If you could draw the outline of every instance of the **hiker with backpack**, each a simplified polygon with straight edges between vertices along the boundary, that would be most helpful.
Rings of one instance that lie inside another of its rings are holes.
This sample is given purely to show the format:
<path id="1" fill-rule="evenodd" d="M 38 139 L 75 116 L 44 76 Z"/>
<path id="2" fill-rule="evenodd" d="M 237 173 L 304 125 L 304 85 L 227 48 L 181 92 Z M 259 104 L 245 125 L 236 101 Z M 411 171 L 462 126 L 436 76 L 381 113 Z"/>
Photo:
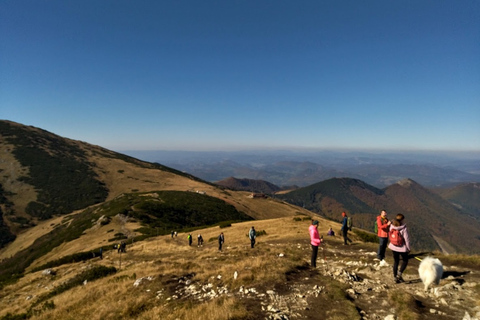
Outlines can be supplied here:
<path id="1" fill-rule="evenodd" d="M 192 235 L 190 234 L 189 233 L 187 237 L 189 246 L 193 245 L 192 244 L 193 238 L 192 240 Z"/>
<path id="2" fill-rule="evenodd" d="M 348 231 L 351 230 L 352 226 L 352 219 L 347 216 L 346 212 L 342 212 L 342 217 L 343 217 L 341 230 L 343 235 L 344 241 L 344 245 L 348 245 L 348 242 L 352 242 L 352 240 L 348 238 Z"/>
<path id="3" fill-rule="evenodd" d="M 376 223 L 375 228 L 377 232 L 377 235 L 379 239 L 379 247 L 377 253 L 377 257 L 380 261 L 380 265 L 382 266 L 386 265 L 385 258 L 385 254 L 388 243 L 388 235 L 391 222 L 387 218 L 387 214 L 386 210 L 382 210 L 380 215 L 376 219 Z"/>
<path id="4" fill-rule="evenodd" d="M 408 264 L 408 255 L 410 251 L 410 246 L 408 230 L 404 221 L 404 214 L 397 214 L 396 218 L 391 222 L 389 233 L 389 242 L 388 248 L 392 250 L 394 261 L 393 270 L 393 274 L 395 283 L 399 283 L 404 282 L 402 275 Z M 402 263 L 399 270 L 400 257 L 402 259 Z"/>

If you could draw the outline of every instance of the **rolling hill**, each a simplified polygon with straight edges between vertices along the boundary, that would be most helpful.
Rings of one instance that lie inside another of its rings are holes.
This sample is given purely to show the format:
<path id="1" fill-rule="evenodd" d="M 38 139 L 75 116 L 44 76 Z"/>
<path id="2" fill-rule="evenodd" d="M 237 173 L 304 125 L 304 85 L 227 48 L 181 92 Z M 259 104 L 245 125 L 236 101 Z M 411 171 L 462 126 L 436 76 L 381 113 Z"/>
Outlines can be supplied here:
<path id="1" fill-rule="evenodd" d="M 403 213 L 406 217 L 412 236 L 413 246 L 418 249 L 433 250 L 442 250 L 446 252 L 480 253 L 480 224 L 479 220 L 460 210 L 455 206 L 438 195 L 410 179 L 405 179 L 382 189 L 376 188 L 360 180 L 348 178 L 333 178 L 307 187 L 301 188 L 278 197 L 293 204 L 298 205 L 336 221 L 341 219 L 340 213 L 345 211 L 353 217 L 356 226 L 363 229 L 373 231 L 375 218 L 383 208 L 388 211 L 391 219 L 398 213 Z"/>
<path id="2" fill-rule="evenodd" d="M 465 183 L 449 188 L 434 189 L 433 191 L 437 192 L 441 197 L 447 200 L 457 207 L 463 211 L 472 215 L 480 219 L 480 183 Z"/>
<path id="3" fill-rule="evenodd" d="M 229 178 L 214 182 L 218 185 L 225 187 L 229 189 L 243 191 L 248 191 L 258 193 L 272 194 L 283 189 L 269 182 L 261 180 L 249 179 L 238 179 L 233 177 L 229 177 Z"/>

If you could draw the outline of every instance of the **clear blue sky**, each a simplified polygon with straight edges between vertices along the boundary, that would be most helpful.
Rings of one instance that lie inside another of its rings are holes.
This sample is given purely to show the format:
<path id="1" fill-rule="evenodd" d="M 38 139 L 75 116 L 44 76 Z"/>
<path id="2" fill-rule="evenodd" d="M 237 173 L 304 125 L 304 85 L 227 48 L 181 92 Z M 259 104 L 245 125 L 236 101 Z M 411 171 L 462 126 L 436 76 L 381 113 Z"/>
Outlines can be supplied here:
<path id="1" fill-rule="evenodd" d="M 194 0 L 190 1 L 56 0 L 2 0 L 0 4 L 0 118 L 35 126 L 72 139 L 81 140 L 115 150 L 226 150 L 252 148 L 338 148 L 446 150 L 480 150 L 480 0 L 334 1 Z"/>

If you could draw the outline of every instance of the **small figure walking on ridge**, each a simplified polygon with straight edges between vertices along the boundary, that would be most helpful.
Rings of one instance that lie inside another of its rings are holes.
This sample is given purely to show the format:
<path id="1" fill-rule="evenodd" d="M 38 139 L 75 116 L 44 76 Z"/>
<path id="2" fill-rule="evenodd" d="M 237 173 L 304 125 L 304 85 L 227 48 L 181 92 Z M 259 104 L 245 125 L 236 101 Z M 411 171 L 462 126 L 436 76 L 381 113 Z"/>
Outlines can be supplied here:
<path id="1" fill-rule="evenodd" d="M 254 226 L 252 226 L 249 232 L 249 236 L 251 243 L 251 248 L 255 248 L 254 247 L 256 240 L 256 230 L 255 232 Z"/>
<path id="2" fill-rule="evenodd" d="M 203 247 L 203 238 L 201 234 L 198 234 L 197 239 L 198 243 L 197 246 L 199 247 Z"/>
<path id="3" fill-rule="evenodd" d="M 379 247 L 377 253 L 377 257 L 380 262 L 380 266 L 384 266 L 387 265 L 385 261 L 385 254 L 388 243 L 388 238 L 389 230 L 391 223 L 388 219 L 386 210 L 382 210 L 380 215 L 376 219 L 376 223 L 377 235 L 379 239 Z"/>
<path id="4" fill-rule="evenodd" d="M 390 242 L 388 248 L 392 250 L 394 261 L 393 270 L 393 274 L 395 283 L 399 283 L 404 282 L 402 275 L 408 264 L 408 255 L 410 251 L 410 247 L 409 236 L 407 228 L 405 223 L 403 222 L 404 218 L 404 214 L 397 214 L 395 219 L 391 222 L 389 234 L 389 238 Z M 402 260 L 402 264 L 399 269 L 400 256 Z"/>
<path id="5" fill-rule="evenodd" d="M 192 235 L 190 234 L 189 233 L 187 237 L 189 246 L 193 245 L 192 244 Z"/>
<path id="6" fill-rule="evenodd" d="M 348 238 L 348 232 L 349 228 L 348 223 L 349 219 L 346 213 L 347 212 L 342 212 L 342 216 L 343 218 L 341 230 L 343 235 L 344 241 L 344 245 L 348 245 L 348 242 L 352 242 L 352 240 Z"/>
<path id="7" fill-rule="evenodd" d="M 222 251 L 222 247 L 224 242 L 225 242 L 225 240 L 223 232 L 222 231 L 218 238 L 219 246 L 219 251 Z"/>
<path id="8" fill-rule="evenodd" d="M 321 242 L 318 231 L 318 224 L 319 224 L 318 220 L 314 220 L 310 226 L 309 227 L 309 231 L 311 243 L 312 250 L 311 259 L 311 266 L 312 268 L 316 268 L 316 263 L 318 252 L 318 248 L 321 243 Z"/>

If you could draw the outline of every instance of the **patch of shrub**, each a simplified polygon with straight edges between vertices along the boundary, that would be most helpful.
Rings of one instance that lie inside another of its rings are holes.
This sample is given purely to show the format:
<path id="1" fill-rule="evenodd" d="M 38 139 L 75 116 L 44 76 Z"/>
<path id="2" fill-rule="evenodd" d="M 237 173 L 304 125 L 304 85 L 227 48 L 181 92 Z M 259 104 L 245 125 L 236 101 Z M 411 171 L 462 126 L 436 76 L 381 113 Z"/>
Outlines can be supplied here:
<path id="1" fill-rule="evenodd" d="M 222 228 L 224 228 L 231 227 L 231 223 L 227 221 L 228 222 L 223 222 L 219 223 L 219 227 Z"/>
<path id="2" fill-rule="evenodd" d="M 30 317 L 26 314 L 28 313 L 16 314 L 7 313 L 7 314 L 0 318 L 0 320 L 22 320 L 27 319 Z"/>
<path id="3" fill-rule="evenodd" d="M 46 269 L 57 267 L 65 264 L 74 263 L 78 262 L 85 261 L 95 258 L 95 253 L 91 251 L 87 251 L 89 252 L 81 252 L 66 256 L 63 257 L 59 259 L 51 261 L 47 263 L 32 270 L 34 272 Z"/>
<path id="4" fill-rule="evenodd" d="M 362 241 L 367 242 L 378 243 L 378 236 L 373 233 L 367 232 L 364 231 L 356 228 L 355 228 L 351 231 L 354 233 L 359 237 L 360 237 Z"/>

